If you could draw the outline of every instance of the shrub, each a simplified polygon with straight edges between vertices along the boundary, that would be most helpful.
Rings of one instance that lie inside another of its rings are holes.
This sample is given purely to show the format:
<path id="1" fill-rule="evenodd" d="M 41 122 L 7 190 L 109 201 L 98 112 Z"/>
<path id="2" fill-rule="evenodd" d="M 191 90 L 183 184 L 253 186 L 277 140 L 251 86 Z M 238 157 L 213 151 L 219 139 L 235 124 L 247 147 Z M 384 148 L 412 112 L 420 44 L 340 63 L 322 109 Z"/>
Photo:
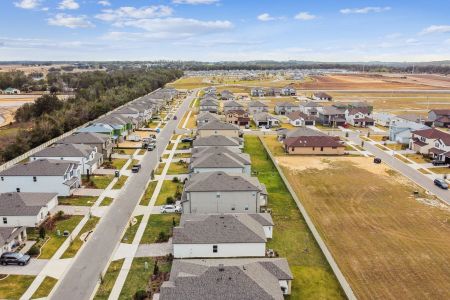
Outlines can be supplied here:
<path id="1" fill-rule="evenodd" d="M 44 239 L 46 235 L 46 231 L 44 227 L 40 227 L 39 230 L 39 237 L 42 239 Z"/>
<path id="2" fill-rule="evenodd" d="M 158 261 L 155 261 L 153 272 L 153 275 L 158 275 L 159 273 Z"/>
<path id="3" fill-rule="evenodd" d="M 177 183 L 180 181 L 178 177 L 174 177 L 172 180 L 172 182 Z"/>
<path id="4" fill-rule="evenodd" d="M 61 210 L 57 212 L 55 216 L 56 220 L 63 220 L 64 218 L 64 212 Z"/>
<path id="5" fill-rule="evenodd" d="M 27 254 L 31 256 L 36 256 L 40 254 L 40 250 L 36 245 L 32 245 L 28 251 Z"/>
<path id="6" fill-rule="evenodd" d="M 144 290 L 137 290 L 133 298 L 135 299 L 133 300 L 142 300 L 146 299 L 148 295 L 146 291 Z"/>
<path id="7" fill-rule="evenodd" d="M 159 231 L 158 237 L 156 242 L 159 243 L 167 242 L 169 239 L 169 237 L 167 233 L 163 231 L 161 231 L 160 233 Z"/>
<path id="8" fill-rule="evenodd" d="M 170 196 L 166 198 L 166 204 L 174 204 L 175 202 L 173 197 Z"/>

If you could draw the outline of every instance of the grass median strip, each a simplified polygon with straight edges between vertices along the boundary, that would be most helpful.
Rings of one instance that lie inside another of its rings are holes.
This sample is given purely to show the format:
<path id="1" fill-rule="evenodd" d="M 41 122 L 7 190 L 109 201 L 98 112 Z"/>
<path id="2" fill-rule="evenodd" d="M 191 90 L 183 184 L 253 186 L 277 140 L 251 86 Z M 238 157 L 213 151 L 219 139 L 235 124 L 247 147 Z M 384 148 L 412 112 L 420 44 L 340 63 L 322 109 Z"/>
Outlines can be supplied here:
<path id="1" fill-rule="evenodd" d="M 146 190 L 140 201 L 140 205 L 147 206 L 150 202 L 152 196 L 155 190 L 156 186 L 158 182 L 157 181 L 153 181 L 151 182 L 150 182 L 146 189 Z"/>
<path id="2" fill-rule="evenodd" d="M 94 300 L 107 300 L 113 288 L 121 269 L 124 262 L 124 259 L 119 259 L 121 260 L 112 261 L 109 266 L 101 283 L 94 298 Z"/>
<path id="3" fill-rule="evenodd" d="M 46 276 L 41 284 L 32 296 L 31 298 L 33 299 L 44 298 L 48 296 L 53 288 L 57 282 L 57 279 L 54 278 L 49 276 Z"/>
<path id="4" fill-rule="evenodd" d="M 125 233 L 121 241 L 122 243 L 126 243 L 130 244 L 132 243 L 143 217 L 143 215 L 139 215 L 134 217 L 135 218 L 135 222 L 134 224 L 131 222 L 129 223 Z"/>
<path id="5" fill-rule="evenodd" d="M 269 195 L 269 206 L 272 210 L 272 217 L 275 223 L 273 239 L 268 243 L 267 248 L 274 249 L 282 257 L 287 257 L 294 276 L 291 299 L 341 299 L 345 298 L 339 284 L 303 218 L 294 200 L 284 184 L 278 172 L 257 136 L 245 136 L 245 152 L 250 154 L 252 163 L 252 170 L 256 172 L 259 180 L 266 185 Z"/>
<path id="6" fill-rule="evenodd" d="M 84 241 L 87 237 L 87 235 L 91 231 L 93 231 L 98 222 L 100 218 L 96 217 L 91 217 L 86 223 L 83 227 L 78 235 L 76 236 L 62 256 L 62 258 L 71 258 L 75 256 L 78 251 L 84 243 Z"/>
<path id="7" fill-rule="evenodd" d="M 6 277 L 0 280 L 0 299 L 19 299 L 25 292 L 31 284 L 35 278 L 35 276 L 25 275 L 6 275 Z"/>
<path id="8" fill-rule="evenodd" d="M 101 206 L 107 206 L 111 205 L 114 200 L 113 198 L 109 197 L 105 197 L 102 201 L 100 205 Z"/>
<path id="9" fill-rule="evenodd" d="M 113 189 L 121 189 L 125 184 L 128 178 L 128 176 L 124 175 L 123 175 L 119 177 L 118 181 L 114 184 Z"/>

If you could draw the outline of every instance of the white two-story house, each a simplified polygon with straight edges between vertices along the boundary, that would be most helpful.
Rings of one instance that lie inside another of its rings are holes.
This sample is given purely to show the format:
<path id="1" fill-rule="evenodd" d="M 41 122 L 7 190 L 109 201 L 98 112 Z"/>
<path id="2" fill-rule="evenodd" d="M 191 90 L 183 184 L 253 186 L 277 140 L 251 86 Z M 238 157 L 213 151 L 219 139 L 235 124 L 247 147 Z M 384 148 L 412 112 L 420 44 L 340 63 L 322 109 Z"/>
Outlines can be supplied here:
<path id="1" fill-rule="evenodd" d="M 412 137 L 409 144 L 410 149 L 415 151 L 420 154 L 427 155 L 436 160 L 446 162 L 450 162 L 450 134 L 446 132 L 433 128 L 428 129 L 418 130 L 412 132 Z"/>

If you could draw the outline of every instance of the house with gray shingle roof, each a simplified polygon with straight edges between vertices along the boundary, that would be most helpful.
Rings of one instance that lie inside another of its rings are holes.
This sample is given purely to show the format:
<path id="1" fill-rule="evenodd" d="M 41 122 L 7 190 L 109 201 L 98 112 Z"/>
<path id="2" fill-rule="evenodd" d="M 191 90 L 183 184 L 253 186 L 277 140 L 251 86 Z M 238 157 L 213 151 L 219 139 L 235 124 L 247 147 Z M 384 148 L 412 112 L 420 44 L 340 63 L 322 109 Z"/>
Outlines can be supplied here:
<path id="1" fill-rule="evenodd" d="M 219 104 L 218 103 L 215 99 L 210 98 L 208 99 L 204 99 L 200 101 L 200 103 L 199 108 L 200 112 L 206 112 L 217 113 L 219 108 Z"/>
<path id="2" fill-rule="evenodd" d="M 241 148 L 243 148 L 243 139 L 241 138 L 229 137 L 221 135 L 209 135 L 211 136 L 203 137 L 197 137 L 193 142 L 193 147 L 196 148 L 200 148 L 216 146 L 226 147 L 231 150 L 237 152 L 241 152 Z"/>
<path id="3" fill-rule="evenodd" d="M 111 137 L 109 135 L 101 134 L 93 132 L 76 132 L 71 135 L 64 138 L 56 142 L 56 144 L 79 144 L 88 145 L 92 147 L 96 147 L 98 153 L 101 153 L 103 156 L 103 158 L 108 158 L 112 152 L 113 145 Z"/>
<path id="4" fill-rule="evenodd" d="M 279 126 L 280 122 L 279 119 L 266 112 L 261 112 L 263 113 L 257 113 L 253 115 L 253 120 L 257 127 L 266 127 L 270 128 Z"/>
<path id="5" fill-rule="evenodd" d="M 164 282 L 160 291 L 160 300 L 182 300 L 186 299 L 195 300 L 213 299 L 218 300 L 283 300 L 285 295 L 291 294 L 291 284 L 293 277 L 286 259 L 282 258 L 233 258 L 229 259 L 204 259 L 174 260 L 171 271 L 169 281 Z"/>
<path id="6" fill-rule="evenodd" d="M 229 174 L 220 171 L 218 172 L 213 172 L 197 173 L 193 174 L 185 184 L 182 196 L 183 213 L 259 213 L 262 206 L 267 206 L 267 191 L 265 185 L 259 182 L 257 178 L 242 174 Z"/>
<path id="7" fill-rule="evenodd" d="M 174 228 L 172 241 L 173 247 L 173 253 L 175 258 L 190 258 L 235 257 L 264 257 L 266 252 L 266 246 L 267 238 L 263 225 L 260 223 L 261 219 L 255 218 L 247 214 L 244 213 L 240 214 L 183 214 L 181 217 L 180 225 Z M 262 217 L 262 221 L 267 222 L 270 220 L 270 215 Z"/>
<path id="8" fill-rule="evenodd" d="M 56 193 L 2 193 L 0 196 L 0 221 L 1 219 L 0 227 L 21 227 L 19 226 L 34 227 L 39 226 L 47 217 L 58 204 L 57 195 Z"/>
<path id="9" fill-rule="evenodd" d="M 249 114 L 254 114 L 264 112 L 268 112 L 268 106 L 265 104 L 259 101 L 256 100 L 254 101 L 249 102 L 248 106 L 248 110 Z"/>
<path id="10" fill-rule="evenodd" d="M 190 163 L 190 172 L 195 173 L 221 171 L 233 174 L 236 173 L 251 175 L 251 163 L 249 154 L 240 153 L 230 150 L 225 147 L 207 147 L 205 148 L 194 149 Z"/>
<path id="11" fill-rule="evenodd" d="M 9 252 L 14 251 L 21 245 L 26 241 L 27 237 L 26 231 L 26 227 L 22 226 L 23 227 L 0 227 L 0 255 L 5 252 Z"/>
<path id="12" fill-rule="evenodd" d="M 291 102 L 280 102 L 276 104 L 274 109 L 276 114 L 281 115 L 285 115 L 292 112 L 301 110 L 300 109 L 300 107 L 298 104 Z"/>
<path id="13" fill-rule="evenodd" d="M 61 160 L 74 161 L 78 162 L 81 166 L 82 174 L 92 174 L 103 162 L 103 155 L 97 152 L 97 148 L 89 145 L 83 144 L 54 144 L 30 156 L 28 160 L 33 161 L 39 159 L 50 159 Z"/>
<path id="14" fill-rule="evenodd" d="M 204 112 L 200 112 L 197 117 L 196 124 L 197 122 L 197 126 L 201 126 L 209 122 L 216 121 L 220 120 L 219 115 L 206 111 Z"/>
<path id="15" fill-rule="evenodd" d="M 233 100 L 232 100 L 225 102 L 223 105 L 223 109 L 224 113 L 226 113 L 230 111 L 243 110 L 244 110 L 244 106 L 239 103 Z"/>
<path id="16" fill-rule="evenodd" d="M 81 181 L 81 167 L 79 163 L 74 161 L 40 159 L 34 161 L 17 164 L 5 170 L 0 172 L 0 191 L 5 192 L 21 192 L 44 193 L 56 193 L 60 196 L 70 196 L 75 188 L 80 187 Z"/>
<path id="17" fill-rule="evenodd" d="M 207 137 L 213 135 L 221 135 L 229 137 L 238 137 L 242 134 L 238 126 L 226 122 L 218 121 L 212 121 L 214 122 L 209 122 L 199 127 L 198 126 L 197 132 L 200 138 L 201 137 Z"/>

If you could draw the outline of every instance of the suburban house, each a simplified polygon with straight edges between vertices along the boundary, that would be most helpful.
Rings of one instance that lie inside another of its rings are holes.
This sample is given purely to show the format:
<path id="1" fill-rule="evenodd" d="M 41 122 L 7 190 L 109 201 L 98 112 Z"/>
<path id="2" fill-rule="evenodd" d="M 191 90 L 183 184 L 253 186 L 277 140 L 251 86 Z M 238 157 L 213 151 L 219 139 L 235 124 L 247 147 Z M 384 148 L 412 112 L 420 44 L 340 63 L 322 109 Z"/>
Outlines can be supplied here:
<path id="1" fill-rule="evenodd" d="M 9 87 L 7 88 L 3 91 L 3 93 L 8 95 L 8 94 L 10 95 L 15 94 L 19 94 L 22 92 L 18 89 Z"/>
<path id="2" fill-rule="evenodd" d="M 198 126 L 197 132 L 200 138 L 201 137 L 207 137 L 213 135 L 221 135 L 231 137 L 239 137 L 241 133 L 238 126 L 228 123 L 219 121 L 215 121 L 213 122 L 209 122 L 199 127 Z"/>
<path id="3" fill-rule="evenodd" d="M 265 88 L 264 95 L 267 96 L 272 96 L 277 97 L 281 95 L 281 89 L 279 88 Z"/>
<path id="4" fill-rule="evenodd" d="M 138 109 L 130 107 L 128 105 L 120 108 L 116 110 L 112 111 L 110 115 L 117 116 L 127 120 L 133 124 L 133 128 L 138 128 L 143 126 L 148 120 L 144 120 L 143 116 L 142 115 Z"/>
<path id="5" fill-rule="evenodd" d="M 268 106 L 265 104 L 259 101 L 255 100 L 256 101 L 250 101 L 248 105 L 248 110 L 249 114 L 252 114 L 264 112 L 268 112 Z"/>
<path id="6" fill-rule="evenodd" d="M 319 112 L 318 117 L 318 122 L 324 126 L 334 127 L 343 126 L 344 126 L 346 122 L 345 115 L 345 111 L 332 106 L 327 106 L 322 108 Z"/>
<path id="7" fill-rule="evenodd" d="M 281 88 L 281 95 L 286 96 L 295 96 L 296 94 L 296 89 L 291 86 L 288 86 Z"/>
<path id="8" fill-rule="evenodd" d="M 310 116 L 316 116 L 318 115 L 318 111 L 323 107 L 321 105 L 315 102 L 311 101 L 306 101 L 308 102 L 304 102 L 299 105 L 300 109 L 300 112 Z"/>
<path id="9" fill-rule="evenodd" d="M 265 186 L 259 182 L 256 177 L 252 177 L 242 174 L 228 174 L 225 172 L 207 172 L 205 173 L 194 173 L 190 178 L 185 185 L 182 200 L 183 213 L 259 213 L 262 206 L 267 206 L 267 192 Z"/>
<path id="10" fill-rule="evenodd" d="M 243 140 L 242 138 L 230 137 L 219 135 L 211 135 L 207 137 L 197 137 L 193 142 L 193 147 L 196 148 L 201 148 L 217 146 L 222 147 L 226 147 L 226 148 L 236 152 L 240 152 L 243 147 Z"/>
<path id="11" fill-rule="evenodd" d="M 290 270 L 287 260 L 284 258 L 237 258 L 233 259 L 196 259 L 182 260 L 174 259 L 169 280 L 165 282 L 161 285 L 159 300 L 197 300 L 212 299 L 219 300 L 242 299 L 248 300 L 252 299 L 277 300 L 283 300 L 285 295 L 290 295 L 293 276 Z"/>
<path id="12" fill-rule="evenodd" d="M 216 113 L 211 113 L 207 111 L 203 111 L 205 112 L 200 112 L 197 117 L 196 124 L 197 122 L 197 126 L 200 126 L 205 124 L 209 122 L 215 121 L 219 121 L 220 120 L 219 115 L 215 114 Z"/>
<path id="13" fill-rule="evenodd" d="M 246 111 L 242 110 L 231 110 L 227 112 L 226 111 L 225 119 L 226 117 L 226 122 L 237 125 L 242 126 L 248 125 L 250 123 L 250 119 L 248 114 Z"/>
<path id="14" fill-rule="evenodd" d="M 95 123 L 85 127 L 81 128 L 77 130 L 77 132 L 82 133 L 90 133 L 88 132 L 101 134 L 109 136 L 113 141 L 117 141 L 118 136 L 114 136 L 114 129 L 111 125 L 102 123 Z"/>
<path id="15" fill-rule="evenodd" d="M 302 136 L 298 137 L 290 137 L 283 140 L 283 142 L 286 153 L 290 154 L 313 155 L 340 155 L 344 154 L 345 146 L 333 137 L 327 136 Z"/>
<path id="16" fill-rule="evenodd" d="M 324 92 L 317 92 L 313 94 L 312 98 L 313 100 L 322 101 L 332 101 L 332 96 Z"/>
<path id="17" fill-rule="evenodd" d="M 12 193 L 4 193 L 0 194 L 0 218 L 1 220 L 0 227 L 18 227 L 22 226 L 29 227 L 36 227 L 40 225 L 58 204 L 57 195 L 56 193 L 20 193 L 14 192 Z"/>
<path id="18" fill-rule="evenodd" d="M 23 227 L 0 227 L 0 255 L 5 252 L 9 252 L 14 251 L 20 246 L 27 240 L 26 227 L 22 226 Z"/>
<path id="19" fill-rule="evenodd" d="M 383 112 L 379 112 L 377 113 L 373 113 L 373 117 L 375 121 L 376 124 L 386 127 L 389 127 L 391 124 L 391 120 L 395 118 L 395 115 L 390 113 Z"/>
<path id="20" fill-rule="evenodd" d="M 264 97 L 265 95 L 265 90 L 263 88 L 259 87 L 255 88 L 252 88 L 251 91 L 251 96 L 256 97 Z"/>
<path id="21" fill-rule="evenodd" d="M 424 129 L 428 129 L 429 127 L 420 122 L 416 122 L 417 120 L 414 116 L 412 119 L 413 121 L 397 117 L 395 117 L 390 121 L 389 132 L 389 140 L 392 141 L 403 144 L 409 144 L 412 136 L 412 131 Z"/>
<path id="22" fill-rule="evenodd" d="M 206 99 L 200 101 L 200 112 L 205 112 L 216 113 L 218 112 L 218 108 L 219 106 L 217 101 L 212 99 Z"/>
<path id="23" fill-rule="evenodd" d="M 294 129 L 288 130 L 290 129 L 284 129 L 277 132 L 278 135 L 280 140 L 282 140 L 286 138 L 300 137 L 307 136 L 329 136 L 323 132 L 318 130 L 305 127 L 300 127 Z M 340 138 L 336 137 L 334 137 L 338 139 Z"/>
<path id="24" fill-rule="evenodd" d="M 353 125 L 351 126 L 359 127 L 363 127 L 374 126 L 375 121 L 372 117 L 370 110 L 367 108 L 350 108 L 345 111 L 345 118 L 347 123 Z"/>
<path id="25" fill-rule="evenodd" d="M 450 126 L 450 109 L 435 109 L 428 112 L 428 120 L 430 123 L 431 121 L 434 126 L 439 127 L 449 128 Z"/>
<path id="26" fill-rule="evenodd" d="M 132 123 L 123 119 L 118 115 L 109 115 L 98 119 L 96 123 L 107 124 L 113 128 L 113 135 L 114 139 L 119 141 L 123 141 L 133 127 Z"/>
<path id="27" fill-rule="evenodd" d="M 80 187 L 81 179 L 81 167 L 79 163 L 72 161 L 56 160 L 41 159 L 24 163 L 20 163 L 0 172 L 0 191 L 5 192 L 22 192 L 45 193 L 56 193 L 60 196 L 70 196 L 75 188 Z"/>
<path id="28" fill-rule="evenodd" d="M 254 218 L 248 214 L 243 213 L 241 214 L 182 214 L 179 226 L 173 228 L 173 237 L 172 241 L 174 258 L 194 258 L 247 257 L 264 257 L 266 253 L 266 243 L 268 238 L 259 218 Z M 266 222 L 271 222 L 271 216 L 267 214 L 263 214 L 268 216 L 260 218 Z M 273 227 L 273 220 L 270 225 Z"/>
<path id="29" fill-rule="evenodd" d="M 229 101 L 228 101 L 223 104 L 223 109 L 224 113 L 228 113 L 229 111 L 244 110 L 244 106 L 239 103 L 233 100 Z"/>
<path id="30" fill-rule="evenodd" d="M 222 100 L 234 100 L 235 98 L 233 93 L 228 90 L 224 90 L 220 93 L 221 99 Z"/>
<path id="31" fill-rule="evenodd" d="M 230 150 L 225 147 L 204 147 L 200 148 L 194 148 L 191 160 L 190 161 L 190 170 L 192 173 L 211 172 L 220 171 L 230 173 L 228 174 L 237 173 L 251 175 L 251 163 L 249 155 Z"/>
<path id="32" fill-rule="evenodd" d="M 257 127 L 267 127 L 272 128 L 270 127 L 275 127 L 279 126 L 280 121 L 277 118 L 266 112 L 261 112 L 263 113 L 257 113 L 253 115 L 253 120 Z"/>
<path id="33" fill-rule="evenodd" d="M 427 119 L 428 118 L 415 114 L 402 114 L 395 116 L 391 121 L 391 125 L 395 125 L 408 123 L 425 124 L 425 122 Z"/>
<path id="34" fill-rule="evenodd" d="M 309 125 L 315 125 L 315 124 L 317 117 L 310 115 L 308 115 L 304 113 L 299 111 L 297 111 L 287 114 L 287 116 L 290 124 L 296 127 L 304 126 Z"/>
<path id="35" fill-rule="evenodd" d="M 108 158 L 112 153 L 113 144 L 110 137 L 108 135 L 91 132 L 77 132 L 56 142 L 56 144 L 77 144 L 88 145 L 97 149 L 97 152 L 102 154 L 104 159 Z"/>
<path id="36" fill-rule="evenodd" d="M 299 105 L 295 103 L 291 102 L 280 102 L 275 105 L 275 113 L 279 115 L 287 115 L 287 114 L 295 111 L 299 111 L 300 109 Z"/>
<path id="37" fill-rule="evenodd" d="M 41 159 L 45 159 L 64 160 L 79 163 L 81 166 L 82 174 L 92 174 L 96 169 L 100 167 L 103 162 L 103 155 L 97 152 L 97 148 L 90 145 L 82 144 L 55 144 L 33 154 L 29 157 L 30 161 Z"/>
<path id="38" fill-rule="evenodd" d="M 410 149 L 418 153 L 429 156 L 435 160 L 450 163 L 450 134 L 446 132 L 433 128 L 420 130 L 414 131 L 413 130 L 409 146 Z"/>

